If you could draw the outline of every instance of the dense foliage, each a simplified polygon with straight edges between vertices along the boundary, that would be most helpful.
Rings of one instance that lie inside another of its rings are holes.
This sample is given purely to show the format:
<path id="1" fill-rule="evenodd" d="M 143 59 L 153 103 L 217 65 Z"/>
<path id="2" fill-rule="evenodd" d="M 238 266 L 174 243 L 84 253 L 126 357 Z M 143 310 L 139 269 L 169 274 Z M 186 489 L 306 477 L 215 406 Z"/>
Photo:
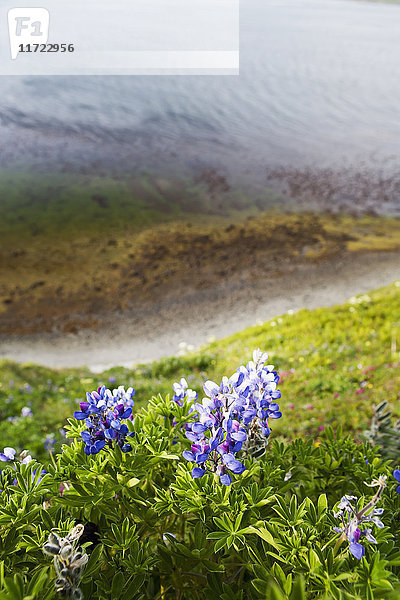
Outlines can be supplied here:
<path id="1" fill-rule="evenodd" d="M 132 418 L 133 390 L 99 388 L 81 402 L 65 431 L 72 442 L 45 468 L 24 452 L 20 458 L 12 448 L 6 447 L 2 454 L 0 521 L 0 600 L 49 600 L 53 598 L 142 600 L 259 599 L 284 600 L 311 599 L 374 599 L 398 597 L 400 562 L 399 533 L 400 518 L 399 469 L 393 471 L 394 463 L 381 459 L 375 446 L 356 443 L 353 437 L 326 427 L 320 442 L 306 437 L 287 443 L 273 441 L 267 446 L 256 436 L 264 452 L 254 452 L 253 430 L 267 438 L 271 432 L 267 420 L 279 416 L 277 375 L 262 353 L 255 353 L 255 359 L 219 385 L 209 381 L 204 386 L 206 397 L 200 403 L 183 379 L 174 386 L 175 395 L 153 398 L 148 407 Z M 222 465 L 231 473 L 228 480 L 220 469 Z"/>

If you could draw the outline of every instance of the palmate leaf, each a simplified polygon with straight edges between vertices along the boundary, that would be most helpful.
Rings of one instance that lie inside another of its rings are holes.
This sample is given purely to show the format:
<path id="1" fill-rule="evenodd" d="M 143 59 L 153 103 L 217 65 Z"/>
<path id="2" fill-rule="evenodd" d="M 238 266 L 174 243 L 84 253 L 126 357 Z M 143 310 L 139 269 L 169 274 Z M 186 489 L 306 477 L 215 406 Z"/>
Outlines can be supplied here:
<path id="1" fill-rule="evenodd" d="M 222 517 L 214 517 L 214 522 L 221 527 L 224 531 L 233 532 L 234 530 L 234 526 L 232 522 L 226 514 L 223 514 Z"/>

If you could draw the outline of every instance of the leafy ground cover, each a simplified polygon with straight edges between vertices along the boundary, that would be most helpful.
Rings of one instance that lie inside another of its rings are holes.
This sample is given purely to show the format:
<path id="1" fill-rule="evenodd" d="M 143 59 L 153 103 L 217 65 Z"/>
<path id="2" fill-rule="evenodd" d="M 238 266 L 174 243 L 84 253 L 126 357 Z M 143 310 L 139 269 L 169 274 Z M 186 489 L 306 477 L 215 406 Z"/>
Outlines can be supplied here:
<path id="1" fill-rule="evenodd" d="M 23 453 L 19 458 L 11 448 L 4 448 L 0 485 L 0 600 L 51 600 L 59 598 L 106 600 L 204 600 L 231 600 L 375 600 L 399 598 L 399 558 L 400 470 L 378 456 L 378 448 L 356 443 L 352 434 L 343 436 L 340 426 L 335 432 L 329 427 L 320 445 L 305 435 L 287 444 L 272 440 L 266 450 L 246 444 L 258 422 L 239 423 L 214 409 L 216 395 L 227 409 L 231 399 L 223 395 L 244 383 L 240 377 L 220 387 L 209 382 L 205 387 L 207 415 L 214 414 L 221 424 L 218 430 L 207 424 L 210 447 L 201 441 L 207 421 L 198 421 L 201 410 L 184 399 L 155 398 L 130 421 L 131 390 L 115 396 L 115 404 L 104 388 L 92 393 L 70 421 L 67 435 L 74 440 L 46 469 Z M 116 420 L 105 423 L 109 443 L 99 440 L 96 408 L 107 413 L 103 399 L 107 398 Z M 198 466 L 222 461 L 233 474 L 228 480 L 217 469 L 206 471 Z M 247 366 L 245 378 L 255 375 L 268 391 L 271 379 L 253 366 Z M 274 413 L 276 388 L 270 388 L 268 405 Z M 203 448 L 191 444 L 189 431 Z"/>
<path id="2" fill-rule="evenodd" d="M 323 439 L 325 428 L 329 425 L 335 428 L 340 425 L 357 438 L 369 423 L 373 413 L 373 406 L 387 399 L 395 417 L 400 417 L 399 399 L 400 389 L 400 281 L 389 286 L 355 298 L 340 306 L 282 315 L 270 321 L 245 330 L 233 336 L 211 344 L 197 352 L 127 369 L 117 367 L 97 375 L 85 369 L 52 370 L 34 365 L 24 365 L 3 361 L 0 366 L 0 436 L 3 444 L 21 450 L 28 448 L 38 459 L 47 460 L 46 435 L 54 434 L 56 442 L 55 451 L 59 450 L 64 440 L 62 430 L 86 392 L 104 384 L 109 387 L 121 385 L 136 387 L 135 410 L 145 406 L 153 395 L 171 393 L 173 383 L 185 375 L 190 387 L 200 392 L 206 379 L 217 381 L 225 374 L 233 373 L 237 365 L 245 362 L 253 349 L 258 347 L 269 352 L 270 358 L 281 376 L 282 402 L 285 418 L 273 423 L 274 435 L 280 439 L 292 439 L 306 434 L 316 443 Z"/>

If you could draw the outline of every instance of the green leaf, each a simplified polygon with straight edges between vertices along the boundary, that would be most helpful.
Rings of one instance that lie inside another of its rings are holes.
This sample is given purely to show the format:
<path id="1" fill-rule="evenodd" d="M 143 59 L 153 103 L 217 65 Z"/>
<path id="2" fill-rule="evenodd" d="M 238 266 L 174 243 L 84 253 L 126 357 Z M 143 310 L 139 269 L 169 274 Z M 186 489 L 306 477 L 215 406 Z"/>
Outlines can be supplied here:
<path id="1" fill-rule="evenodd" d="M 214 532 L 210 533 L 207 537 L 207 539 L 219 539 L 228 537 L 226 532 L 217 531 L 219 532 Z"/>
<path id="2" fill-rule="evenodd" d="M 239 528 L 243 517 L 243 513 L 239 513 L 236 519 L 234 527 L 234 531 L 238 531 Z"/>
<path id="3" fill-rule="evenodd" d="M 216 563 L 216 562 L 210 560 L 204 559 L 202 561 L 203 564 L 209 572 L 222 572 L 226 571 L 224 565 Z"/>
<path id="4" fill-rule="evenodd" d="M 196 524 L 193 535 L 194 539 L 195 547 L 198 548 L 204 547 L 206 538 L 203 528 L 202 524 L 199 520 Z"/>
<path id="5" fill-rule="evenodd" d="M 9 595 L 10 600 L 23 600 L 24 592 L 24 586 L 22 580 L 22 590 L 21 585 L 20 579 L 16 576 L 12 579 L 11 577 L 6 577 L 4 583 Z"/>
<path id="6" fill-rule="evenodd" d="M 119 600 L 132 600 L 138 592 L 142 586 L 146 579 L 145 574 L 139 573 L 133 577 L 133 578 L 129 583 L 122 596 Z"/>
<path id="7" fill-rule="evenodd" d="M 54 526 L 53 520 L 52 519 L 48 511 L 44 509 L 42 509 L 40 515 L 41 515 L 41 519 L 47 530 L 50 531 Z"/>
<path id="8" fill-rule="evenodd" d="M 111 595 L 113 600 L 119 600 L 124 584 L 124 575 L 120 572 L 119 572 L 114 575 L 111 588 Z"/>
<path id="9" fill-rule="evenodd" d="M 380 589 L 387 589 L 392 590 L 393 588 L 392 584 L 386 579 L 381 579 L 380 578 L 379 583 L 376 583 L 376 587 Z"/>
<path id="10" fill-rule="evenodd" d="M 128 488 L 131 488 L 139 484 L 140 482 L 140 480 L 134 477 L 133 477 L 126 484 Z"/>
<path id="11" fill-rule="evenodd" d="M 40 480 L 42 476 L 42 465 L 38 464 L 36 468 L 36 472 L 33 480 L 31 486 L 32 489 L 36 488 L 39 482 L 39 478 Z"/>
<path id="12" fill-rule="evenodd" d="M 265 528 L 256 528 L 252 526 L 251 526 L 243 530 L 241 530 L 247 533 L 253 533 L 257 535 L 269 544 L 275 548 L 275 549 L 280 550 L 280 545 L 276 543 L 274 538 L 270 532 Z"/>
<path id="13" fill-rule="evenodd" d="M 267 589 L 267 585 L 266 581 L 259 579 L 253 579 L 252 582 L 252 584 L 256 590 L 260 595 L 265 596 Z"/>
<path id="14" fill-rule="evenodd" d="M 300 577 L 293 582 L 293 586 L 291 595 L 290 596 L 290 600 L 306 600 L 305 589 L 304 578 Z"/>
<path id="15" fill-rule="evenodd" d="M 122 541 L 123 542 L 120 528 L 117 524 L 113 523 L 111 523 L 111 529 L 114 536 L 114 537 L 119 544 L 122 545 Z"/>
<path id="16" fill-rule="evenodd" d="M 279 587 L 274 584 L 273 584 L 269 586 L 268 591 L 266 596 L 267 600 L 286 600 L 285 596 L 279 588 Z"/>
<path id="17" fill-rule="evenodd" d="M 90 555 L 88 562 L 84 570 L 83 577 L 83 581 L 88 581 L 96 571 L 100 568 L 99 561 L 103 548 L 102 544 L 98 544 L 93 550 Z"/>
<path id="18" fill-rule="evenodd" d="M 122 540 L 126 543 L 128 536 L 129 531 L 130 529 L 128 516 L 127 518 L 126 516 L 121 526 L 121 536 Z"/>
<path id="19" fill-rule="evenodd" d="M 159 454 L 159 457 L 168 460 L 179 460 L 179 456 L 172 454 L 168 454 L 168 453 L 164 451 Z"/>
<path id="20" fill-rule="evenodd" d="M 308 554 L 308 563 L 310 567 L 311 571 L 315 571 L 317 568 L 321 566 L 320 560 L 319 559 L 315 551 L 311 548 L 310 547 Z"/>
<path id="21" fill-rule="evenodd" d="M 323 513 L 327 511 L 328 507 L 328 504 L 326 494 L 323 494 L 319 496 L 317 506 L 318 512 L 318 516 L 321 517 Z"/>
<path id="22" fill-rule="evenodd" d="M 45 567 L 35 573 L 32 578 L 28 586 L 27 593 L 34 596 L 40 592 L 44 586 L 48 578 L 48 569 L 49 568 Z"/>
<path id="23" fill-rule="evenodd" d="M 353 574 L 351 573 L 341 573 L 333 578 L 332 581 L 340 581 L 347 580 L 353 577 Z"/>
<path id="24" fill-rule="evenodd" d="M 224 537 L 216 541 L 215 545 L 214 546 L 214 552 L 218 552 L 220 550 L 225 547 L 227 541 L 227 537 L 230 537 L 228 536 L 224 536 Z"/>
<path id="25" fill-rule="evenodd" d="M 292 590 L 292 575 L 290 572 L 287 577 L 286 581 L 283 586 L 283 588 L 286 594 L 289 596 Z"/>
<path id="26" fill-rule="evenodd" d="M 221 529 L 225 531 L 232 532 L 234 531 L 233 524 L 229 518 L 226 514 L 222 514 L 222 518 L 218 517 L 215 517 L 214 520 L 215 523 L 220 526 Z"/>

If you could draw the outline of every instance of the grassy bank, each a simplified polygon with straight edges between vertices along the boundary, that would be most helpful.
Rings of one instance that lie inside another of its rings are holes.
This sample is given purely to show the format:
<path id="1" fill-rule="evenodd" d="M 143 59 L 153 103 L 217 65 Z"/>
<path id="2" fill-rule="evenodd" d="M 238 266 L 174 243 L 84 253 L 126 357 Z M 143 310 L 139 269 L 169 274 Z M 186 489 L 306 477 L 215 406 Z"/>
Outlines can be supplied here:
<path id="1" fill-rule="evenodd" d="M 169 393 L 173 382 L 186 375 L 191 387 L 200 392 L 202 383 L 207 379 L 220 380 L 224 374 L 230 375 L 238 365 L 249 360 L 253 349 L 259 347 L 268 351 L 281 376 L 283 418 L 273 424 L 275 435 L 291 438 L 301 435 L 310 436 L 316 441 L 324 435 L 324 426 L 342 424 L 345 430 L 358 436 L 367 425 L 372 414 L 372 406 L 387 398 L 396 416 L 400 417 L 399 399 L 400 389 L 400 281 L 392 285 L 353 299 L 340 306 L 283 315 L 261 325 L 247 329 L 239 334 L 211 344 L 197 353 L 139 366 L 132 369 L 116 368 L 97 375 L 84 369 L 52 370 L 32 365 L 20 365 L 6 361 L 0 364 L 0 436 L 3 444 L 28 448 L 41 458 L 44 452 L 43 442 L 46 434 L 55 432 L 58 448 L 63 438 L 59 432 L 77 405 L 77 400 L 102 383 L 112 387 L 119 385 L 133 385 L 136 389 L 136 408 L 144 407 L 152 395 Z M 21 417 L 21 410 L 26 407 L 31 409 L 33 417 Z"/>

